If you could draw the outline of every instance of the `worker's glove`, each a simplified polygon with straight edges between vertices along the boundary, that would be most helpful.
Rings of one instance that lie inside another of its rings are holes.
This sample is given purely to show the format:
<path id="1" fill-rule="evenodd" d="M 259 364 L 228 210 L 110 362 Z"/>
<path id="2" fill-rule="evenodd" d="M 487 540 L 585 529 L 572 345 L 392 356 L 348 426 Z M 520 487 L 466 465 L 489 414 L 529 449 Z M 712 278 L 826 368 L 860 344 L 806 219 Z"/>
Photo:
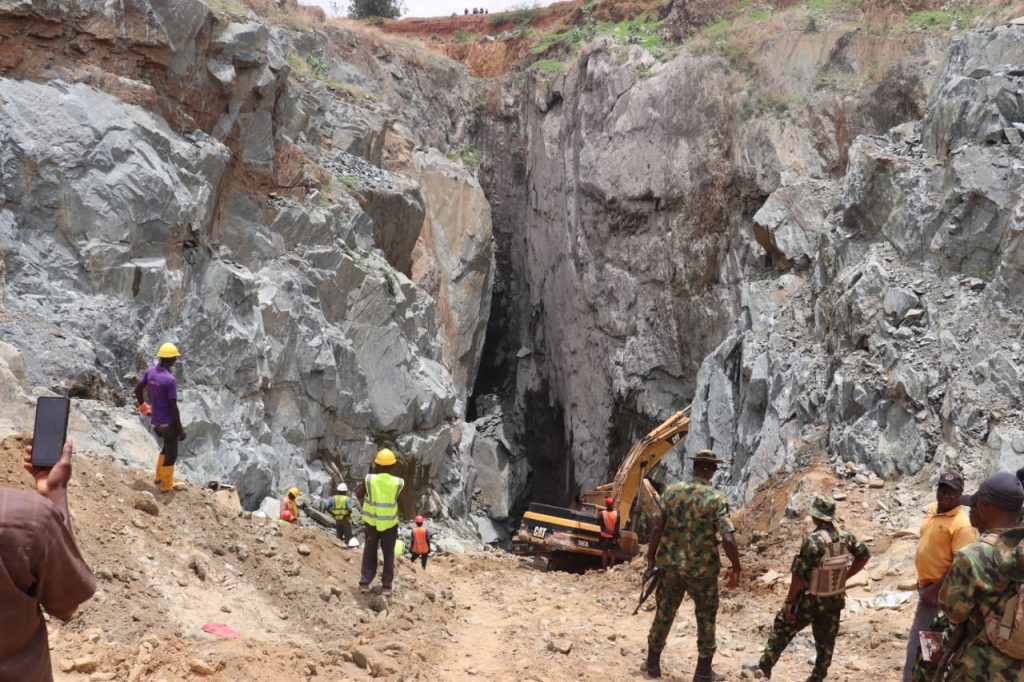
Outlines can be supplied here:
<path id="1" fill-rule="evenodd" d="M 654 566 L 650 566 L 646 568 L 643 574 L 643 582 L 646 582 L 663 572 L 662 568 Z"/>
<path id="2" fill-rule="evenodd" d="M 151 416 L 152 410 L 151 405 L 145 402 L 141 402 L 138 406 L 139 411 L 142 416 L 147 417 Z"/>

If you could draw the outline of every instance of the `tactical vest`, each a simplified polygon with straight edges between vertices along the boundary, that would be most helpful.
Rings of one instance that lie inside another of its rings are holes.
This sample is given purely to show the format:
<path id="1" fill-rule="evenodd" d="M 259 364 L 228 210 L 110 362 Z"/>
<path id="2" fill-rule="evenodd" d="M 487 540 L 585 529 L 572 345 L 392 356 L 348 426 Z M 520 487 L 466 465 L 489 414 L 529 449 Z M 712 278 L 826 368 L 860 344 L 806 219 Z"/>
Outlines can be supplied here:
<path id="1" fill-rule="evenodd" d="M 984 635 L 995 648 L 1007 656 L 1019 660 L 1024 660 L 1024 583 L 1010 583 L 1013 593 L 1003 605 L 1001 613 L 983 606 L 981 608 L 984 624 Z M 982 536 L 981 541 L 994 547 L 999 536 L 994 534 Z"/>
<path id="2" fill-rule="evenodd" d="M 617 521 L 617 512 L 604 510 L 601 513 L 602 522 L 600 536 L 607 539 L 613 538 Z"/>
<path id="3" fill-rule="evenodd" d="M 380 531 L 386 530 L 398 524 L 398 518 L 397 497 L 404 485 L 404 480 L 386 473 L 366 475 L 365 482 L 366 495 L 362 506 L 362 517 L 364 522 Z"/>
<path id="4" fill-rule="evenodd" d="M 832 596 L 845 593 L 846 578 L 852 561 L 852 557 L 846 544 L 840 529 L 835 527 L 840 540 L 833 542 L 827 530 L 821 528 L 815 532 L 827 542 L 825 552 L 816 567 L 812 569 L 810 583 L 806 591 L 811 595 L 821 597 Z"/>
<path id="5" fill-rule="evenodd" d="M 430 549 L 427 537 L 427 529 L 422 527 L 415 527 L 412 531 L 412 545 L 411 550 L 412 554 L 420 555 L 429 553 Z"/>
<path id="6" fill-rule="evenodd" d="M 335 495 L 332 499 L 332 506 L 330 510 L 333 517 L 337 520 L 347 517 L 350 513 L 347 504 L 349 498 L 344 495 Z"/>

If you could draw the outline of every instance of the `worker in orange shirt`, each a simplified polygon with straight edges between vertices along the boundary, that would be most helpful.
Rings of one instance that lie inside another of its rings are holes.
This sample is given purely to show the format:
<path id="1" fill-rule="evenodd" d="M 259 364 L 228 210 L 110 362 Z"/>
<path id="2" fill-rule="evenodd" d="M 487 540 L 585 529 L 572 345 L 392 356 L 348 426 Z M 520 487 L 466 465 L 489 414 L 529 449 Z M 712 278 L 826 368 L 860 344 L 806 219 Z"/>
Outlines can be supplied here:
<path id="1" fill-rule="evenodd" d="M 602 566 L 605 571 L 615 564 L 615 551 L 618 545 L 620 534 L 620 525 L 618 512 L 614 510 L 614 500 L 611 496 L 605 499 L 606 509 L 599 514 L 600 526 L 600 548 L 602 552 Z"/>
<path id="2" fill-rule="evenodd" d="M 918 577 L 919 600 L 910 631 L 903 674 L 903 682 L 908 682 L 912 677 L 920 643 L 919 632 L 930 628 L 939 611 L 938 595 L 956 553 L 974 541 L 978 532 L 971 525 L 967 509 L 961 505 L 961 497 L 964 487 L 963 477 L 957 472 L 948 470 L 940 475 L 936 488 L 936 501 L 931 503 L 922 522 L 915 560 Z"/>
<path id="3" fill-rule="evenodd" d="M 422 569 L 425 570 L 430 549 L 430 533 L 424 526 L 424 517 L 419 515 L 414 518 L 416 526 L 411 530 L 410 547 L 410 558 L 414 563 L 417 559 L 421 560 Z"/>
<path id="4" fill-rule="evenodd" d="M 300 493 L 299 488 L 291 487 L 283 501 L 282 499 L 280 510 L 279 523 L 289 523 L 297 526 L 299 516 L 298 511 L 297 498 Z"/>

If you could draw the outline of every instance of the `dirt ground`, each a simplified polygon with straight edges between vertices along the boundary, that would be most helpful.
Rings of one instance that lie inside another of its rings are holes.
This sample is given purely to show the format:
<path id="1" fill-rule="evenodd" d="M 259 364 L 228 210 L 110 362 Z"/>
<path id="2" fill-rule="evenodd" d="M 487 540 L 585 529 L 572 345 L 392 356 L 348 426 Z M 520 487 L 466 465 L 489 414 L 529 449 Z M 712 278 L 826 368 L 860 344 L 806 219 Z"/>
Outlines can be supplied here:
<path id="1" fill-rule="evenodd" d="M 98 592 L 68 624 L 50 621 L 52 653 L 57 680 L 278 680 L 282 679 L 535 680 L 639 679 L 654 604 L 632 617 L 640 583 L 641 561 L 580 575 L 537 571 L 522 559 L 494 551 L 432 557 L 426 571 L 400 560 L 392 598 L 357 592 L 358 550 L 347 550 L 331 534 L 317 528 L 284 528 L 220 504 L 210 493 L 195 487 L 156 497 L 157 515 L 139 509 L 153 489 L 149 473 L 80 453 L 70 491 L 73 525 L 85 558 L 98 576 Z M 895 539 L 875 519 L 876 504 L 885 492 L 836 481 L 816 467 L 800 475 L 801 495 L 834 488 L 848 496 L 841 504 L 844 526 L 869 541 L 874 553 L 861 586 L 851 589 L 830 680 L 897 679 L 914 601 L 894 610 L 877 610 L 866 605 L 873 595 L 913 580 L 914 537 Z M 784 509 L 795 480 L 762 492 L 748 511 L 737 514 L 745 571 L 740 590 L 724 594 L 719 616 L 717 669 L 731 680 L 741 679 L 740 664 L 756 660 L 785 591 L 789 562 L 805 528 L 803 519 L 785 519 Z M 662 660 L 666 679 L 689 680 L 696 660 L 692 601 L 682 607 Z M 814 646 L 808 632 L 796 638 L 777 668 L 774 679 L 802 681 L 809 671 Z M 19 468 L 21 443 L 12 437 L 0 443 L 0 485 L 28 487 L 29 479 Z M 224 623 L 240 634 L 238 639 L 219 638 L 201 630 L 206 623 Z"/>

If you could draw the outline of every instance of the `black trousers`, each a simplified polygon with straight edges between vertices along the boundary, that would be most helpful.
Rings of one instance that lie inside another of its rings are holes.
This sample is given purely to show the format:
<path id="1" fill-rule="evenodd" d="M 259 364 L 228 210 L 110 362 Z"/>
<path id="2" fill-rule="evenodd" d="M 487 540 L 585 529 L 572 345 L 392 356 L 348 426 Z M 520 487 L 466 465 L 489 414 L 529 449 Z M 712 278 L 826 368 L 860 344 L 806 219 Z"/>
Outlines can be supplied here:
<path id="1" fill-rule="evenodd" d="M 378 559 L 377 559 L 378 545 L 383 553 L 383 564 L 381 580 L 383 588 L 391 588 L 394 575 L 394 551 L 398 533 L 398 525 L 383 531 L 378 531 L 375 527 L 369 525 L 365 526 L 365 542 L 361 565 L 360 585 L 367 585 L 371 583 L 376 575 Z"/>
<path id="2" fill-rule="evenodd" d="M 179 431 L 174 425 L 154 425 L 153 429 L 157 435 L 163 437 L 163 445 L 160 453 L 164 455 L 164 466 L 174 466 L 178 455 L 179 435 Z"/>
<path id="3" fill-rule="evenodd" d="M 428 554 L 424 553 L 425 554 L 411 554 L 410 559 L 414 563 L 417 559 L 421 560 L 421 564 L 423 569 L 425 569 L 427 564 Z"/>
<path id="4" fill-rule="evenodd" d="M 352 536 L 352 531 L 351 520 L 349 516 L 347 516 L 336 519 L 336 531 L 338 539 L 347 545 Z"/>

